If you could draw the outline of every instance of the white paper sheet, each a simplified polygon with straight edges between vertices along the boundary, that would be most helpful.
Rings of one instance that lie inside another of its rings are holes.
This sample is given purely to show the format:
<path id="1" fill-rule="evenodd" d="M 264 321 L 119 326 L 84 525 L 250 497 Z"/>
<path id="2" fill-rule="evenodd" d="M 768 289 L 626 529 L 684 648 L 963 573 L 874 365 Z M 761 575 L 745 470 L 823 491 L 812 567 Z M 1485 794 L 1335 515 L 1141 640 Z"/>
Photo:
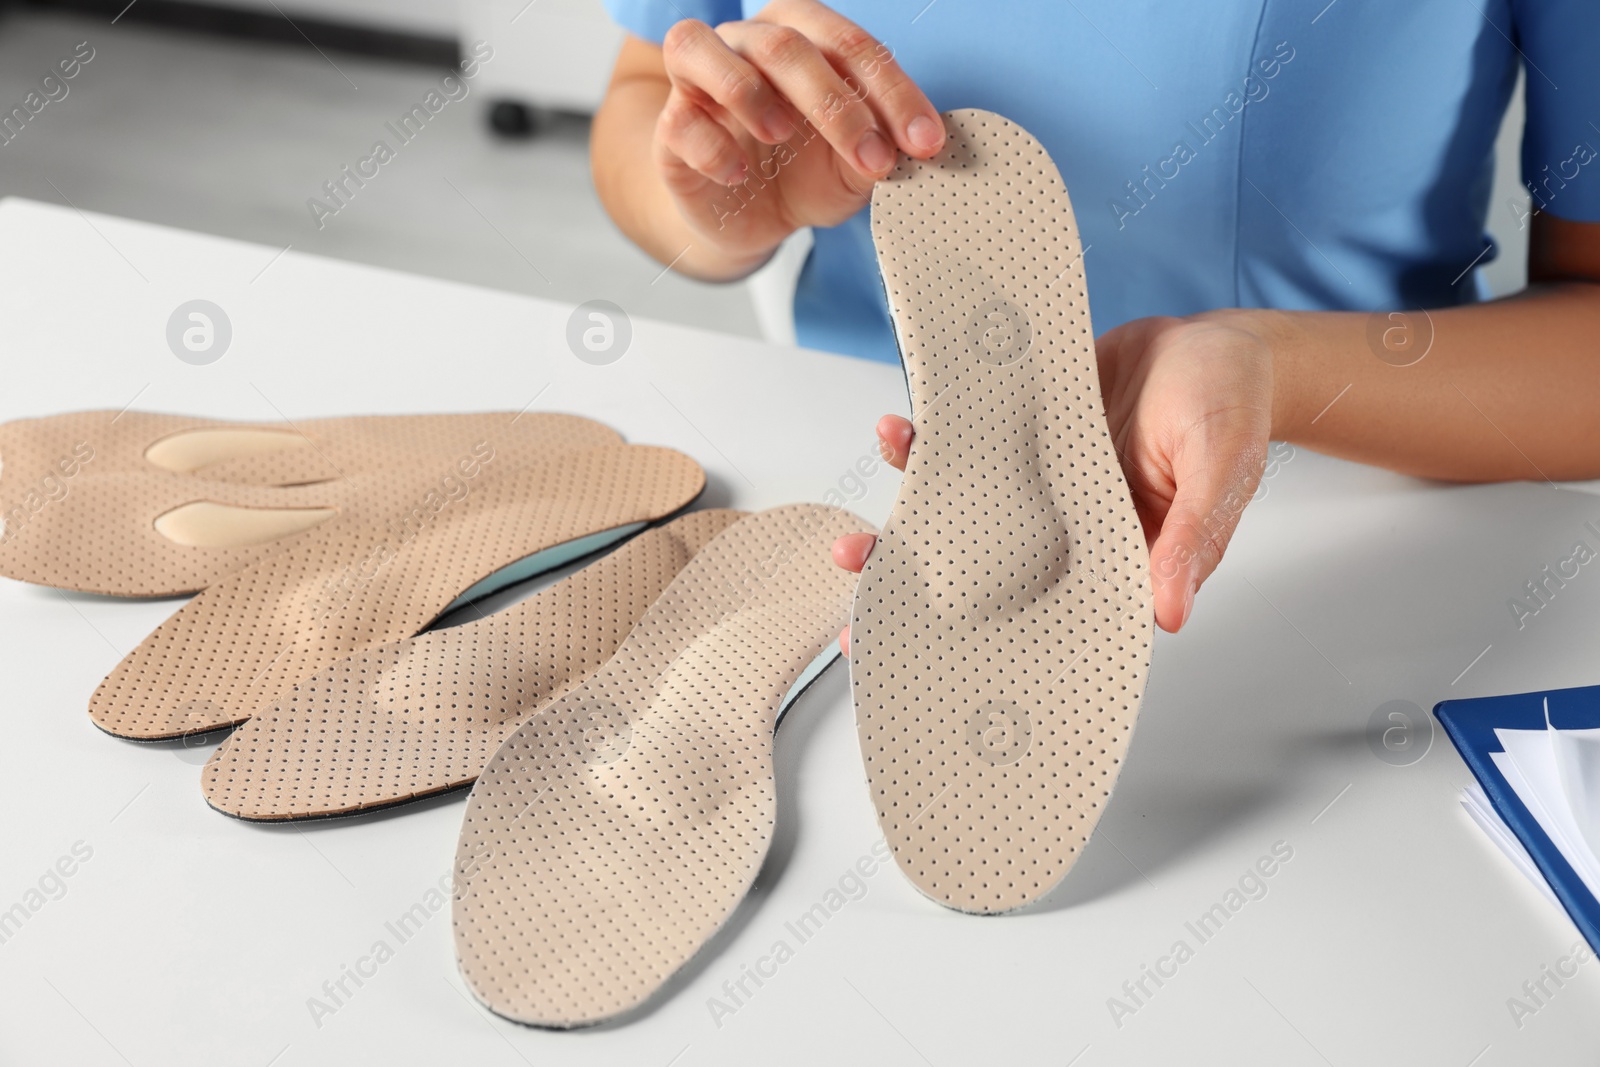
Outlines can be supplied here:
<path id="1" fill-rule="evenodd" d="M 1545 706 L 1547 728 L 1564 794 L 1591 855 L 1600 857 L 1600 729 L 1574 730 L 1558 730 L 1549 723 L 1548 699 Z"/>
<path id="2" fill-rule="evenodd" d="M 1462 805 L 1475 822 L 1492 841 L 1553 905 L 1560 909 L 1560 902 L 1522 843 L 1503 821 L 1478 783 L 1474 782 L 1462 791 Z"/>
<path id="3" fill-rule="evenodd" d="M 1545 730 L 1495 730 L 1504 752 L 1492 754 L 1492 760 L 1515 792 L 1595 898 L 1600 899 L 1600 799 L 1600 730 L 1558 730 L 1549 724 L 1547 700 Z M 1481 813 L 1468 804 L 1468 809 L 1482 825 Z M 1496 815 L 1495 822 L 1510 833 L 1490 806 L 1488 812 Z M 1485 828 L 1500 843 L 1499 835 Z"/>

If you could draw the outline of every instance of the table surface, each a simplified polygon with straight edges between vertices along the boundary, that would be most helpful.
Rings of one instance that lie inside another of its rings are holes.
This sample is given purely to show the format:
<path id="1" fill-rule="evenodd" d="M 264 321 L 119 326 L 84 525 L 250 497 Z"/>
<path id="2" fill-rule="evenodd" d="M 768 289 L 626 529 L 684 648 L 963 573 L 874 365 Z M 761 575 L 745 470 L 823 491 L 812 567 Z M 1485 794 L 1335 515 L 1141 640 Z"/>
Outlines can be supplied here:
<path id="1" fill-rule="evenodd" d="M 1578 933 L 1490 844 L 1457 803 L 1470 776 L 1441 732 L 1420 728 L 1409 765 L 1379 758 L 1382 705 L 1600 682 L 1593 647 L 1600 581 L 1585 570 L 1534 616 L 1519 620 L 1507 602 L 1600 522 L 1594 487 L 1524 483 L 1472 488 L 1424 483 L 1300 451 L 1275 468 L 1181 637 L 1161 636 L 1127 768 L 1096 836 L 1059 890 L 1029 911 L 1000 919 L 962 916 L 927 902 L 889 865 L 857 885 L 848 874 L 878 839 L 855 740 L 845 668 L 835 667 L 791 712 L 777 738 L 779 830 L 755 888 L 729 925 L 647 1009 L 623 1023 L 568 1034 L 525 1028 L 488 1015 L 465 991 L 455 969 L 446 907 L 328 1014 L 325 990 L 448 874 L 463 794 L 368 818 L 284 828 L 241 824 L 208 810 L 197 787 L 206 749 L 126 744 L 94 729 L 84 707 L 99 678 L 182 601 L 117 601 L 0 581 L 0 813 L 0 911 L 22 902 L 29 917 L 0 948 L 0 1062 L 86 1064 L 535 1063 L 676 1065 L 822 1062 L 957 1065 L 995 1060 L 1065 1064 L 1574 1064 L 1600 1046 L 1600 965 L 1588 964 L 1517 1018 L 1509 1002 L 1571 951 Z M 898 369 L 642 320 L 620 360 L 600 367 L 576 359 L 565 342 L 569 306 L 12 199 L 0 202 L 0 419 L 124 406 L 267 421 L 346 413 L 536 408 L 585 412 L 640 442 L 673 446 L 698 458 L 709 474 L 702 505 L 760 508 L 842 492 L 873 522 L 888 514 L 897 475 L 872 463 L 874 420 L 907 404 Z M 177 360 L 165 340 L 172 310 L 197 297 L 221 306 L 233 326 L 230 348 L 206 367 Z M 837 905 L 821 930 L 799 944 L 785 925 L 818 903 Z M 746 975 L 783 940 L 793 951 L 758 987 Z M 58 883 L 44 875 L 73 851 L 90 856 Z M 1247 877 L 1273 851 L 1287 857 L 1266 880 Z M 1217 928 L 1194 925 L 1220 903 L 1229 918 Z"/>

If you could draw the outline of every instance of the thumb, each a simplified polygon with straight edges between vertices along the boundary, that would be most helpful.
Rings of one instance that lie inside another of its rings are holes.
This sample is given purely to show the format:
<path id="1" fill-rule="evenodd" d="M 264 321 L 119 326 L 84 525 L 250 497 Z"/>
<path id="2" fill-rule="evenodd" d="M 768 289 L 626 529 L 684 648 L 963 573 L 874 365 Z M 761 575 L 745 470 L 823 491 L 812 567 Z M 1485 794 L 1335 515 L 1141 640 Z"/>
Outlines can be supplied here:
<path id="1" fill-rule="evenodd" d="M 1217 567 L 1244 511 L 1257 489 L 1263 469 L 1264 446 L 1252 444 L 1220 462 L 1213 453 L 1180 466 L 1175 478 L 1175 493 L 1150 552 L 1156 624 L 1174 634 L 1189 620 L 1197 590 Z"/>

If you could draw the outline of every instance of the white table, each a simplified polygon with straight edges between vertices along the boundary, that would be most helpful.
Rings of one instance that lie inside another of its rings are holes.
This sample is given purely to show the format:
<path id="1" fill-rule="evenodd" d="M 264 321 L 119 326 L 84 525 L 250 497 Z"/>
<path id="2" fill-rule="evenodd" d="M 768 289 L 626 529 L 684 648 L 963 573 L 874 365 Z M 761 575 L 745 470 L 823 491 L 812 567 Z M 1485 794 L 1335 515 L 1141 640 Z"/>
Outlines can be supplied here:
<path id="1" fill-rule="evenodd" d="M 180 602 L 123 602 L 0 582 L 0 911 L 18 901 L 74 845 L 93 854 L 0 948 L 0 1062 L 145 1065 L 350 1063 L 605 1064 L 1025 1063 L 1576 1064 L 1600 1045 L 1600 965 L 1588 964 L 1519 1029 L 1506 1002 L 1579 940 L 1576 931 L 1472 826 L 1456 800 L 1469 775 L 1441 733 L 1414 766 L 1383 763 L 1369 747 L 1369 717 L 1381 704 L 1596 682 L 1600 579 L 1586 570 L 1520 631 L 1506 602 L 1547 563 L 1567 555 L 1600 498 L 1536 483 L 1465 489 L 1424 484 L 1301 452 L 1272 477 L 1180 639 L 1161 638 L 1131 758 L 1097 836 L 1060 890 L 1031 913 L 987 920 L 948 913 L 920 897 L 891 866 L 881 870 L 771 977 L 736 1004 L 726 992 L 878 839 L 856 747 L 845 672 L 835 668 L 794 710 L 779 735 L 780 832 L 756 889 L 728 928 L 648 1010 L 624 1024 L 569 1034 L 528 1029 L 488 1016 L 465 992 L 455 970 L 445 909 L 318 1027 L 307 1004 L 448 872 L 462 795 L 372 818 L 284 829 L 240 824 L 208 810 L 197 788 L 202 751 L 119 742 L 92 727 L 84 706 L 99 678 Z M 0 418 L 123 405 L 257 420 L 362 412 L 538 407 L 587 412 L 637 441 L 671 445 L 698 457 L 711 477 L 704 504 L 760 508 L 848 487 L 877 415 L 906 405 L 897 369 L 637 320 L 630 352 L 609 367 L 580 363 L 565 347 L 566 306 L 9 199 L 0 205 Z M 181 363 L 164 340 L 171 310 L 194 297 L 216 302 L 232 320 L 232 347 L 208 367 Z M 1204 944 L 1188 928 L 1280 841 L 1293 856 Z M 1182 938 L 1193 953 L 1137 1003 L 1124 991 Z M 896 490 L 892 470 L 866 477 L 860 512 L 881 522 Z M 711 997 L 737 1009 L 714 1019 Z"/>

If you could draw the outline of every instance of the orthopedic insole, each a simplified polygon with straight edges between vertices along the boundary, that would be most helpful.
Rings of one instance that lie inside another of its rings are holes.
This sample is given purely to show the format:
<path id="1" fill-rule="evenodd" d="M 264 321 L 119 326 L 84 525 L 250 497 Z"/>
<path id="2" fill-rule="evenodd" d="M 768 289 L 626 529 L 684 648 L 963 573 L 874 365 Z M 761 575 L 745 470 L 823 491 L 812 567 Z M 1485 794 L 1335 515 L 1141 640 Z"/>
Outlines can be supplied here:
<path id="1" fill-rule="evenodd" d="M 575 416 L 528 412 L 512 423 L 510 416 L 426 416 L 375 424 L 419 423 L 418 439 L 408 448 L 374 448 L 361 465 L 350 464 L 346 475 L 306 485 L 280 486 L 211 481 L 202 476 L 139 466 L 99 466 L 101 454 L 78 464 L 71 477 L 55 478 L 48 488 L 1 500 L 0 575 L 49 586 L 110 595 L 157 596 L 192 593 L 295 542 L 338 514 L 390 518 L 397 524 L 422 522 L 433 509 L 473 490 L 483 473 L 547 461 L 577 450 L 621 445 L 619 435 L 603 425 Z M 33 485 L 32 475 L 16 474 L 12 487 Z M 388 453 L 395 457 L 391 466 L 373 466 Z M 7 455 L 5 471 L 16 466 Z M 358 458 L 349 448 L 340 455 Z"/>
<path id="2" fill-rule="evenodd" d="M 274 424 L 256 424 L 132 410 L 95 410 L 0 423 L 0 502 L 27 491 L 64 462 L 95 472 L 159 470 L 194 475 L 208 481 L 271 486 L 308 484 L 377 469 L 415 466 L 463 453 L 484 439 L 523 458 L 535 458 L 551 446 L 573 449 L 623 443 L 619 435 L 590 418 L 550 413 L 485 412 L 419 415 L 375 415 L 312 419 Z"/>
<path id="3" fill-rule="evenodd" d="M 427 514 L 426 521 L 406 524 L 380 510 L 346 512 L 301 536 L 290 546 L 208 587 L 152 633 L 113 670 L 90 699 L 90 713 L 97 725 L 113 735 L 142 740 L 170 739 L 238 724 L 284 697 L 290 686 L 360 651 L 414 636 L 470 590 L 477 597 L 540 570 L 524 561 L 542 559 L 546 570 L 571 554 L 551 551 L 580 543 L 592 551 L 690 503 L 705 485 L 702 469 L 682 453 L 651 446 L 614 446 L 566 454 L 520 468 L 485 467 L 466 494 Z M 388 475 L 352 475 L 351 483 Z"/>
<path id="4" fill-rule="evenodd" d="M 947 113 L 948 145 L 930 162 L 904 159 L 872 195 L 872 231 L 911 393 L 915 435 L 898 499 L 861 576 L 852 613 L 851 670 L 860 745 L 879 822 L 899 866 L 919 890 L 939 903 L 967 912 L 997 914 L 1044 896 L 1072 866 L 1102 814 L 1128 745 L 1148 670 L 1152 623 L 1146 543 L 1103 414 L 1079 239 L 1066 189 L 1043 147 L 1021 127 L 991 112 L 964 110 Z"/>
<path id="5" fill-rule="evenodd" d="M 567 1028 L 597 1023 L 636 1007 L 658 990 L 721 927 L 748 890 L 766 854 L 775 820 L 773 733 L 785 705 L 838 653 L 835 638 L 848 617 L 853 576 L 832 564 L 833 539 L 872 528 L 848 512 L 816 505 L 791 505 L 753 515 L 734 524 L 704 547 L 646 614 L 613 657 L 590 678 L 523 724 L 491 758 L 470 795 L 456 854 L 454 926 L 458 964 L 474 995 L 497 1014 L 533 1025 Z"/>
<path id="6" fill-rule="evenodd" d="M 238 727 L 214 753 L 203 771 L 202 786 L 209 803 L 221 812 L 250 820 L 285 820 L 347 815 L 410 801 L 469 785 L 502 742 L 526 719 L 604 664 L 656 599 L 704 544 L 744 514 L 719 508 L 689 513 L 637 536 L 617 550 L 529 598 L 485 618 L 357 653 L 298 683 L 291 692 Z"/>

